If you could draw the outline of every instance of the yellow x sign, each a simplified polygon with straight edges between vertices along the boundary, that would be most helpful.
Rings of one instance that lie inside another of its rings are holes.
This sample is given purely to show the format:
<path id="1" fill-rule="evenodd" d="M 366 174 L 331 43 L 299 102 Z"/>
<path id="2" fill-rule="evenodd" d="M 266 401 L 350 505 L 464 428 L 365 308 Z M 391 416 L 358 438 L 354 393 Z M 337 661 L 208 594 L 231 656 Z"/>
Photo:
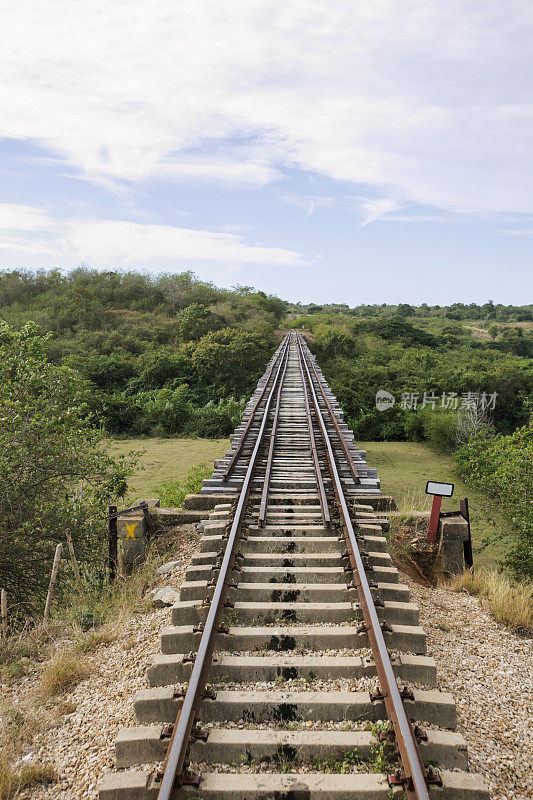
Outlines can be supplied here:
<path id="1" fill-rule="evenodd" d="M 138 523 L 138 520 L 137 522 L 131 523 L 125 522 L 128 532 L 126 539 L 132 538 L 134 539 L 136 538 L 134 532 L 136 527 Z"/>

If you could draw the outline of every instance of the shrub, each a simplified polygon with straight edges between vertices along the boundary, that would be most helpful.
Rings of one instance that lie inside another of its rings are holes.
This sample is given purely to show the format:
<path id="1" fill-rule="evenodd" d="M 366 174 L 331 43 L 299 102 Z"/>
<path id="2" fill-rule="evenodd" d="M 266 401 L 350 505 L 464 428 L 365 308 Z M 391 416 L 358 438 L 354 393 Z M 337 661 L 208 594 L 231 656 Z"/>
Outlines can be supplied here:
<path id="1" fill-rule="evenodd" d="M 429 411 L 422 416 L 423 431 L 425 439 L 436 449 L 442 451 L 452 451 L 456 443 L 456 416 L 454 413 L 446 412 Z"/>
<path id="2" fill-rule="evenodd" d="M 404 422 L 404 430 L 408 441 L 424 441 L 424 421 L 422 413 L 412 412 L 408 412 L 405 417 Z"/>
<path id="3" fill-rule="evenodd" d="M 178 328 L 181 339 L 185 341 L 197 340 L 207 333 L 210 327 L 212 318 L 208 308 L 203 305 L 195 302 L 178 313 Z"/>
<path id="4" fill-rule="evenodd" d="M 181 481 L 173 479 L 164 482 L 153 490 L 156 495 L 160 498 L 161 504 L 165 507 L 181 507 L 184 499 L 187 494 L 198 494 L 201 490 L 203 479 L 209 477 L 212 473 L 212 469 L 204 462 L 201 463 L 191 468 L 186 477 Z"/>
<path id="5" fill-rule="evenodd" d="M 191 361 L 197 378 L 208 390 L 208 396 L 226 397 L 247 394 L 251 382 L 259 378 L 275 346 L 275 341 L 273 335 L 267 338 L 263 335 L 238 329 L 224 328 L 218 331 L 208 333 L 199 340 L 192 352 Z"/>
<path id="6" fill-rule="evenodd" d="M 102 432 L 95 428 L 85 400 L 85 384 L 73 370 L 48 363 L 46 356 L 47 341 L 38 335 L 36 327 L 30 323 L 17 332 L 0 322 L 0 356 L 3 368 L 0 374 L 0 585 L 7 590 L 13 614 L 41 609 L 56 545 L 64 540 L 66 527 L 70 530 L 79 559 L 95 565 L 103 556 L 104 530 L 101 524 L 107 504 L 124 495 L 127 488 L 127 477 L 134 466 L 122 457 L 114 459 L 101 450 Z"/>
<path id="7" fill-rule="evenodd" d="M 211 402 L 202 407 L 192 409 L 189 421 L 184 432 L 191 435 L 209 438 L 221 438 L 229 435 L 239 423 L 246 403 L 245 398 L 239 401 L 232 398 L 228 398 L 217 403 Z"/>
<path id="8" fill-rule="evenodd" d="M 348 419 L 348 423 L 353 430 L 356 437 L 361 440 L 368 441 L 401 440 L 405 438 L 403 412 L 397 406 L 386 411 L 380 411 L 376 409 L 366 413 L 362 413 L 360 417 L 355 419 Z"/>
<path id="9" fill-rule="evenodd" d="M 184 384 L 174 389 L 167 386 L 159 390 L 149 408 L 150 417 L 152 421 L 159 429 L 167 434 L 172 435 L 183 431 L 190 415 L 189 392 L 188 386 Z"/>
<path id="10" fill-rule="evenodd" d="M 204 461 L 191 468 L 183 480 L 172 479 L 164 482 L 153 489 L 154 493 L 161 499 L 161 505 L 173 508 L 181 508 L 186 495 L 191 494 L 199 494 L 202 487 L 202 483 L 204 479 L 209 477 L 213 471 Z"/>
<path id="11" fill-rule="evenodd" d="M 494 499 L 501 508 L 512 520 L 516 528 L 516 532 L 512 539 L 504 541 L 506 555 L 503 562 L 516 578 L 533 578 L 533 426 L 524 426 L 508 436 L 500 435 L 485 437 L 481 435 L 476 436 L 456 451 L 458 465 L 465 482 L 483 491 Z"/>

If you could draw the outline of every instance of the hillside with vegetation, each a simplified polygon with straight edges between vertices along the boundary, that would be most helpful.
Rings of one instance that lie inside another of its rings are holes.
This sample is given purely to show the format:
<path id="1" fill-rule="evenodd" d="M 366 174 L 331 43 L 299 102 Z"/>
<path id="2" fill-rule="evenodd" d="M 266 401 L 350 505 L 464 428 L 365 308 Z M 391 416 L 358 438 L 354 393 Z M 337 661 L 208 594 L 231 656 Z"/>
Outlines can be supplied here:
<path id="1" fill-rule="evenodd" d="M 452 453 L 466 482 L 494 500 L 510 519 L 505 541 L 506 563 L 518 577 L 533 574 L 531 532 L 533 442 L 530 423 L 533 380 L 533 306 L 454 304 L 449 306 L 375 305 L 297 305 L 248 287 L 221 289 L 189 273 L 157 276 L 80 268 L 65 275 L 57 271 L 7 271 L 0 274 L 0 319 L 3 325 L 2 356 L 12 367 L 1 375 L 6 436 L 17 436 L 17 418 L 12 419 L 26 389 L 23 359 L 28 357 L 44 394 L 29 400 L 22 413 L 32 419 L 33 441 L 25 444 L 28 460 L 43 445 L 43 460 L 56 458 L 63 442 L 75 466 L 72 431 L 79 429 L 86 447 L 83 478 L 90 485 L 90 448 L 104 437 L 225 437 L 233 430 L 284 329 L 303 328 L 358 440 L 368 441 L 428 442 L 435 449 Z M 64 472 L 49 497 L 34 492 L 36 507 L 20 513 L 42 519 L 43 543 L 35 573 L 36 590 L 40 562 L 47 571 L 54 543 L 62 535 L 51 511 L 55 491 L 64 493 L 74 468 L 66 458 Z M 2 519 L 12 519 L 17 463 L 12 453 L 1 457 Z M 125 474 L 126 464 L 98 466 L 97 496 L 111 496 L 98 483 L 108 471 Z M 56 387 L 61 387 L 63 401 L 51 423 L 46 417 L 47 396 L 57 406 Z M 388 392 L 396 401 L 383 411 L 376 407 L 376 392 Z M 18 533 L 10 529 L 11 542 L 25 542 L 23 520 Z M 71 498 L 69 509 L 77 508 L 78 519 L 92 516 Z M 41 443 L 36 432 L 41 427 L 46 433 Z M 54 419 L 59 433 L 54 442 Z"/>
<path id="2" fill-rule="evenodd" d="M 89 405 L 110 434 L 131 436 L 158 435 L 228 436 L 279 338 L 275 332 L 280 326 L 303 327 L 311 332 L 311 343 L 358 437 L 378 440 L 426 438 L 428 426 L 398 404 L 385 414 L 375 410 L 375 391 L 385 388 L 400 399 L 403 393 L 419 393 L 418 411 L 425 393 L 472 392 L 498 393 L 493 418 L 497 431 L 508 433 L 527 422 L 532 381 L 533 331 L 533 308 L 495 305 L 399 306 L 292 305 L 276 297 L 243 286 L 228 291 L 197 279 L 191 272 L 153 277 L 136 273 L 101 272 L 80 268 L 65 276 L 58 271 L 0 273 L 0 318 L 17 329 L 31 319 L 49 339 L 47 356 L 54 363 L 73 367 L 87 382 Z"/>
<path id="3" fill-rule="evenodd" d="M 89 405 L 110 434 L 131 436 L 148 435 L 192 435 L 215 437 L 229 435 L 240 417 L 244 402 L 254 387 L 276 345 L 275 330 L 285 312 L 286 304 L 277 298 L 244 287 L 233 291 L 223 290 L 198 280 L 190 273 L 152 278 L 134 273 L 99 272 L 79 268 L 65 277 L 56 271 L 33 273 L 0 273 L 0 314 L 5 321 L 18 328 L 30 319 L 38 324 L 42 333 L 49 336 L 48 352 L 51 362 L 74 367 L 87 383 Z"/>
<path id="4" fill-rule="evenodd" d="M 485 317 L 476 317 L 478 331 L 487 332 L 486 339 L 478 338 L 470 326 L 458 321 L 456 306 L 441 308 L 413 308 L 409 306 L 364 307 L 344 310 L 330 306 L 289 320 L 292 327 L 309 329 L 313 349 L 358 438 L 369 440 L 412 440 L 446 438 L 446 421 L 453 428 L 457 409 L 485 394 L 487 399 L 496 392 L 491 419 L 497 431 L 508 433 L 529 420 L 533 374 L 533 322 L 517 323 L 532 315 L 529 309 L 489 305 L 469 309 L 470 320 L 484 311 Z M 397 403 L 384 413 L 376 408 L 375 397 L 379 389 L 388 391 L 395 396 Z M 493 339 L 489 334 L 495 317 L 501 320 L 502 333 Z"/>

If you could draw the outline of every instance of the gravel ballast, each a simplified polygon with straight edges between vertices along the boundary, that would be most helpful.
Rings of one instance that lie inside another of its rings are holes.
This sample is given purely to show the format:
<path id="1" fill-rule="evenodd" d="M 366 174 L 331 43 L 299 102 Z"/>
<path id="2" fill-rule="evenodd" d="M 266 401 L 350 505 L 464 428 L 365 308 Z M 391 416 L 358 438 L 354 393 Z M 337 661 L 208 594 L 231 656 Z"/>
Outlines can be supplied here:
<path id="1" fill-rule="evenodd" d="M 533 760 L 529 730 L 532 716 L 531 699 L 533 651 L 531 640 L 512 634 L 494 621 L 476 598 L 442 589 L 431 590 L 410 582 L 412 601 L 420 604 L 421 625 L 427 630 L 429 648 L 437 663 L 439 689 L 451 692 L 456 702 L 460 729 L 467 740 L 471 769 L 483 775 L 494 800 L 525 800 L 533 796 Z M 21 796 L 33 800 L 69 800 L 76 798 L 95 800 L 101 776 L 114 768 L 114 747 L 118 728 L 134 724 L 132 694 L 146 687 L 145 668 L 150 657 L 160 652 L 159 630 L 169 624 L 169 609 L 156 609 L 131 617 L 120 629 L 116 640 L 100 648 L 89 657 L 93 671 L 90 677 L 62 697 L 76 710 L 61 718 L 57 726 L 40 735 L 40 743 L 31 749 L 33 759 L 52 764 L 58 776 L 57 783 L 28 790 Z M 9 693 L 12 703 L 18 694 L 36 691 L 37 679 L 32 676 L 15 685 Z M 166 584 L 178 588 L 184 576 L 186 565 L 163 577 Z M 186 563 L 197 544 L 189 539 L 175 554 Z"/>
<path id="2" fill-rule="evenodd" d="M 531 639 L 515 635 L 496 622 L 475 597 L 442 589 L 427 589 L 409 581 L 412 601 L 420 606 L 420 623 L 427 633 L 429 654 L 433 655 L 437 664 L 438 688 L 453 695 L 457 707 L 458 727 L 467 741 L 471 771 L 481 773 L 488 786 L 493 800 L 530 800 L 533 796 L 533 745 L 532 730 L 533 708 L 533 643 Z"/>
<path id="3" fill-rule="evenodd" d="M 115 743 L 119 728 L 135 724 L 132 699 L 135 692 L 146 688 L 146 666 L 150 658 L 160 653 L 160 631 L 169 621 L 170 608 L 163 608 L 132 615 L 125 623 L 118 623 L 117 636 L 112 643 L 100 647 L 89 656 L 91 676 L 60 697 L 64 704 L 76 710 L 60 718 L 59 724 L 39 736 L 39 742 L 29 749 L 25 762 L 50 763 L 55 771 L 58 781 L 47 786 L 40 785 L 23 792 L 20 796 L 28 800 L 69 800 L 73 799 L 95 800 L 102 775 L 115 768 Z M 177 590 L 184 578 L 186 568 L 192 555 L 197 549 L 201 535 L 188 530 L 182 540 L 176 542 L 175 553 L 183 565 L 160 578 Z M 39 674 L 33 673 L 8 691 L 10 703 L 17 703 L 17 694 L 26 706 L 32 695 L 37 704 Z M 146 599 L 150 600 L 150 590 L 146 589 Z"/>

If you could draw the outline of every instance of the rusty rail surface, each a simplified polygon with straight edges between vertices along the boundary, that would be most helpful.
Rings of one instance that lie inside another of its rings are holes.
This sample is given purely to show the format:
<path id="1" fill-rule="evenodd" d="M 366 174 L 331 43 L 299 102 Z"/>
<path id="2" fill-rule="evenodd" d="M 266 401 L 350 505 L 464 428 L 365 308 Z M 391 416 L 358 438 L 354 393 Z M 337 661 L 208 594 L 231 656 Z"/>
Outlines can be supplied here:
<path id="1" fill-rule="evenodd" d="M 326 450 L 327 459 L 342 520 L 343 530 L 364 620 L 372 651 L 387 713 L 393 727 L 404 773 L 400 778 L 406 785 L 407 796 L 419 800 L 429 800 L 425 771 L 412 725 L 406 713 L 394 673 L 359 549 L 350 516 L 330 439 L 312 379 L 309 367 L 311 360 L 308 348 L 303 346 L 301 337 L 298 333 L 297 342 L 302 358 L 308 386 Z M 333 414 L 330 404 L 327 409 Z M 320 383 L 317 375 L 315 370 L 316 380 Z"/>
<path id="2" fill-rule="evenodd" d="M 186 769 L 186 761 L 189 742 L 197 716 L 200 703 L 204 695 L 208 671 L 210 667 L 216 636 L 225 605 L 227 592 L 231 585 L 231 576 L 235 559 L 235 547 L 239 537 L 250 490 L 258 453 L 265 433 L 270 407 L 279 385 L 285 373 L 290 337 L 289 333 L 282 342 L 280 357 L 273 364 L 268 376 L 262 395 L 264 395 L 275 364 L 277 363 L 274 379 L 267 398 L 259 431 L 246 473 L 229 534 L 223 558 L 196 656 L 193 668 L 183 703 L 174 725 L 163 769 L 163 776 L 157 800 L 170 800 L 174 787 L 189 783 L 197 783 L 196 777 L 189 774 Z"/>

